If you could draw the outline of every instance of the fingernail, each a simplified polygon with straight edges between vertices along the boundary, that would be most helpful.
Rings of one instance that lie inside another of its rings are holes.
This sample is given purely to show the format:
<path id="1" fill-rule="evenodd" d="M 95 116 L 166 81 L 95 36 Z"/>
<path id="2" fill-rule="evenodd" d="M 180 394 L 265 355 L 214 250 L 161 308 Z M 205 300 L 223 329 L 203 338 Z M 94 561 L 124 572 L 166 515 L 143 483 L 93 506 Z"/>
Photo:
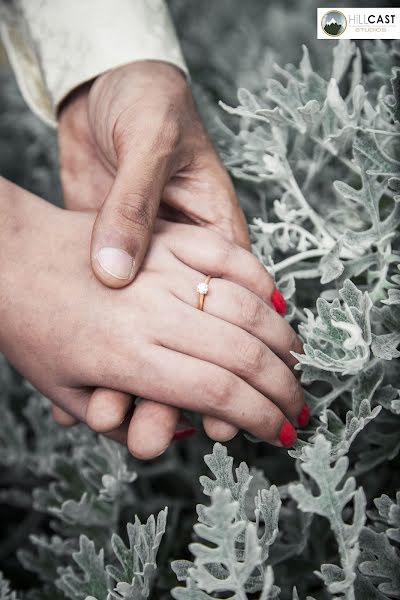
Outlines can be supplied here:
<path id="1" fill-rule="evenodd" d="M 129 279 L 133 270 L 134 262 L 133 258 L 125 251 L 119 248 L 107 247 L 102 247 L 96 255 L 97 260 L 104 271 L 118 279 Z"/>
<path id="2" fill-rule="evenodd" d="M 197 432 L 196 428 L 191 427 L 186 429 L 176 431 L 173 437 L 173 440 L 179 440 L 190 436 Z"/>
<path id="3" fill-rule="evenodd" d="M 307 403 L 305 403 L 298 417 L 297 421 L 299 426 L 301 427 L 305 427 L 308 425 L 310 418 L 310 411 L 309 407 Z"/>
<path id="4" fill-rule="evenodd" d="M 292 447 L 297 438 L 297 434 L 295 429 L 291 423 L 287 419 L 283 425 L 280 431 L 278 438 L 281 443 L 283 447 L 288 448 Z"/>
<path id="5" fill-rule="evenodd" d="M 279 314 L 285 314 L 287 311 L 287 307 L 286 302 L 284 298 L 277 288 L 275 288 L 272 294 L 272 302 L 276 310 Z"/>

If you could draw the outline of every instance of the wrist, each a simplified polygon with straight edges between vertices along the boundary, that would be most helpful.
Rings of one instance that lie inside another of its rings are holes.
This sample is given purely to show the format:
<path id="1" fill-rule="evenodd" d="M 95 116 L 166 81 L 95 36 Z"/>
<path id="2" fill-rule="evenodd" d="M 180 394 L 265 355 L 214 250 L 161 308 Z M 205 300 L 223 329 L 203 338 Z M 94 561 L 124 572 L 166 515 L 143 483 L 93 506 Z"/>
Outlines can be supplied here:
<path id="1" fill-rule="evenodd" d="M 70 92 L 62 101 L 58 107 L 57 113 L 57 117 L 58 123 L 63 118 L 65 114 L 70 113 L 74 111 L 74 109 L 79 109 L 81 103 L 85 103 L 91 87 L 94 82 L 97 79 L 95 78 L 91 80 L 83 83 L 79 85 Z"/>
<path id="2" fill-rule="evenodd" d="M 188 92 L 189 88 L 187 79 L 182 71 L 174 65 L 160 61 L 146 60 L 142 61 L 135 61 L 115 68 L 105 72 L 97 77 L 92 83 L 89 90 L 89 114 L 99 112 L 101 106 L 104 110 L 104 115 L 109 121 L 114 122 L 118 115 L 130 105 L 143 102 L 146 96 L 150 102 L 156 96 L 159 106 L 176 103 L 178 97 L 184 97 Z"/>
<path id="3" fill-rule="evenodd" d="M 174 131 L 173 127 L 185 119 L 193 102 L 190 88 L 184 74 L 176 66 L 160 61 L 138 61 L 127 64 L 104 73 L 93 82 L 88 95 L 88 119 L 96 144 L 102 151 L 102 155 L 111 165 L 115 166 L 118 156 L 132 139 L 138 140 L 168 127 L 168 131 Z"/>
<path id="4" fill-rule="evenodd" d="M 121 78 L 136 78 L 141 86 L 145 82 L 157 87 L 159 81 L 166 80 L 171 86 L 178 87 L 182 86 L 187 87 L 188 81 L 184 72 L 178 67 L 171 63 L 155 60 L 140 60 L 124 64 L 108 70 L 98 75 L 90 84 L 103 85 L 104 81 L 107 84 L 112 81 L 114 83 Z"/>
<path id="5" fill-rule="evenodd" d="M 60 210 L 50 204 L 4 178 L 0 176 L 0 223 L 2 234 L 0 240 L 0 247 L 3 255 L 10 248 L 24 245 L 24 241 L 27 234 L 37 228 L 46 218 L 47 213 Z M 8 265 L 2 261 L 0 268 L 1 270 Z"/>
<path id="6" fill-rule="evenodd" d="M 1 262 L 1 274 L 3 278 L 8 267 L 9 263 L 8 257 L 18 244 L 23 237 L 27 219 L 27 205 L 21 200 L 21 196 L 29 196 L 31 195 L 14 184 L 0 176 L 0 226 L 2 234 L 0 240 L 1 255 L 5 258 Z"/>

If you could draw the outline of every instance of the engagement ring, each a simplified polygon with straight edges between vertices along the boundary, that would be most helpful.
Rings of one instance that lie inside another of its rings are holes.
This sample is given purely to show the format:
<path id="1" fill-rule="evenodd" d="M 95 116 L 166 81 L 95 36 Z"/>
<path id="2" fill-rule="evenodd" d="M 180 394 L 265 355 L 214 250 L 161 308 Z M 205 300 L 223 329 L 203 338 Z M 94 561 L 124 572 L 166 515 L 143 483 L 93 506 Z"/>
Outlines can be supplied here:
<path id="1" fill-rule="evenodd" d="M 198 305 L 198 309 L 202 311 L 203 309 L 205 297 L 209 290 L 209 284 L 212 276 L 208 276 L 204 282 L 200 282 L 197 286 L 197 293 L 199 294 Z"/>

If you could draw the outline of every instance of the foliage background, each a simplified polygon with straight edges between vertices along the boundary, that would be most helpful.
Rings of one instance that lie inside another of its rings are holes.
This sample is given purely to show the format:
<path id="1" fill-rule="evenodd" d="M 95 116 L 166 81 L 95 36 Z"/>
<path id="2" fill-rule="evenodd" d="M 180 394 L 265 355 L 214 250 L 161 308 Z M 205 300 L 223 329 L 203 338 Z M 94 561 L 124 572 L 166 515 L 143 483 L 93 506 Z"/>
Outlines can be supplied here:
<path id="1" fill-rule="evenodd" d="M 307 137 L 319 113 L 314 103 L 301 113 L 287 111 L 289 99 L 284 100 L 273 131 L 266 122 L 263 134 L 255 125 L 269 113 L 256 112 L 271 109 L 265 97 L 268 78 L 277 76 L 273 64 L 300 63 L 302 42 L 308 45 L 314 70 L 330 81 L 333 44 L 315 40 L 315 1 L 303 1 L 301 12 L 296 2 L 186 2 L 179 0 L 170 3 L 190 67 L 200 110 L 235 177 L 239 194 L 250 221 L 261 216 L 263 221 L 253 226 L 254 249 L 265 262 L 271 253 L 276 262 L 308 250 L 306 231 L 314 235 L 319 261 L 299 261 L 293 270 L 306 272 L 302 279 L 286 277 L 286 270 L 274 271 L 290 305 L 289 319 L 303 320 L 299 307 L 314 310 L 318 296 L 321 322 L 303 321 L 303 334 L 309 344 L 304 368 L 314 415 L 309 431 L 300 436 L 310 445 L 299 444 L 292 454 L 239 437 L 227 445 L 229 454 L 251 466 L 252 481 L 243 464 L 235 481 L 230 474 L 233 469 L 222 446 L 215 446 L 200 433 L 194 441 L 177 443 L 161 458 L 148 464 L 138 463 L 121 449 L 98 438 L 81 427 L 66 433 L 50 422 L 45 402 L 4 361 L 0 365 L 0 388 L 3 416 L 0 425 L 0 567 L 20 598 L 107 598 L 107 587 L 118 585 L 114 598 L 168 598 L 177 581 L 170 567 L 170 559 L 196 560 L 194 567 L 183 561 L 174 565 L 188 587 L 174 592 L 175 597 L 203 600 L 209 597 L 272 598 L 279 593 L 272 583 L 271 565 L 281 598 L 303 598 L 400 598 L 399 548 L 400 536 L 399 478 L 400 422 L 398 362 L 399 320 L 396 272 L 399 242 L 397 212 L 382 234 L 382 224 L 392 214 L 393 198 L 398 192 L 398 163 L 380 156 L 371 164 L 374 138 L 359 131 L 374 128 L 396 132 L 389 87 L 379 99 L 378 90 L 388 82 L 400 53 L 399 46 L 365 46 L 363 63 L 368 101 L 381 112 L 372 115 L 361 90 L 341 90 L 347 101 L 344 106 L 333 86 L 323 120 L 330 116 L 330 130 L 322 130 L 344 157 L 355 156 L 352 144 L 356 140 L 362 176 L 335 158 L 318 155 L 316 143 Z M 27 111 L 6 65 L 0 71 L 0 171 L 6 177 L 52 201 L 60 203 L 55 136 Z M 295 176 L 311 210 L 338 209 L 328 226 L 329 235 L 347 226 L 356 233 L 371 229 L 368 240 L 356 236 L 353 246 L 362 245 L 361 253 L 346 254 L 339 243 L 330 248 L 309 213 L 303 215 L 293 200 L 293 181 L 284 179 L 289 171 Z M 212 509 L 199 509 L 200 524 L 192 531 L 197 503 L 206 502 L 197 479 L 208 471 L 202 459 L 206 453 L 215 479 L 201 479 L 206 495 L 212 495 Z M 143 524 L 151 513 L 159 516 L 157 529 L 150 520 L 146 529 L 138 523 L 129 529 L 137 551 L 125 551 L 115 532 L 127 542 L 126 525 L 138 516 Z M 356 77 L 357 51 L 347 46 L 342 58 L 336 53 L 337 65 L 348 62 L 352 72 L 344 88 Z M 167 529 L 157 557 L 158 569 L 153 588 L 146 589 L 152 578 L 156 551 L 164 526 L 164 506 L 169 506 Z M 232 592 L 215 592 L 215 578 L 227 577 L 227 567 L 233 576 Z M 389 137 L 383 154 L 399 156 L 396 136 Z M 252 91 L 239 94 L 239 108 L 224 116 L 218 102 L 236 108 L 238 87 Z M 371 193 L 371 206 L 356 194 L 361 185 Z M 15 598 L 4 582 L 0 584 L 1 600 Z M 289 71 L 300 82 L 309 68 L 303 57 L 303 72 Z M 106 573 L 99 551 L 101 547 L 113 569 Z M 341 304 L 328 306 L 340 289 Z M 335 193 L 331 185 L 336 179 L 344 182 Z M 80 554 L 71 559 L 82 533 Z M 362 293 L 344 281 L 350 276 Z M 365 290 L 369 290 L 375 308 L 371 309 Z M 307 191 L 305 173 L 312 179 Z M 314 573 L 321 570 L 326 584 Z M 317 502 L 313 497 L 319 490 L 323 493 Z M 209 550 L 217 544 L 219 555 Z"/>

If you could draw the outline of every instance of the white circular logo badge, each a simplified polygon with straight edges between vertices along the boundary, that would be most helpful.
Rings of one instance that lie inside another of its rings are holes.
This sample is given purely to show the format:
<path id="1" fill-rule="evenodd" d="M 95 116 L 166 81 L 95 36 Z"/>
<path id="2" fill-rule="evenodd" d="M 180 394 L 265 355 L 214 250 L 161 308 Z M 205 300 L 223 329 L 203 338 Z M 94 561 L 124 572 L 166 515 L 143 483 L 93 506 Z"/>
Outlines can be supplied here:
<path id="1" fill-rule="evenodd" d="M 345 30 L 347 26 L 347 21 L 345 15 L 341 12 L 336 10 L 327 12 L 323 17 L 321 23 L 322 28 L 326 34 L 333 37 L 337 37 L 341 35 Z"/>

